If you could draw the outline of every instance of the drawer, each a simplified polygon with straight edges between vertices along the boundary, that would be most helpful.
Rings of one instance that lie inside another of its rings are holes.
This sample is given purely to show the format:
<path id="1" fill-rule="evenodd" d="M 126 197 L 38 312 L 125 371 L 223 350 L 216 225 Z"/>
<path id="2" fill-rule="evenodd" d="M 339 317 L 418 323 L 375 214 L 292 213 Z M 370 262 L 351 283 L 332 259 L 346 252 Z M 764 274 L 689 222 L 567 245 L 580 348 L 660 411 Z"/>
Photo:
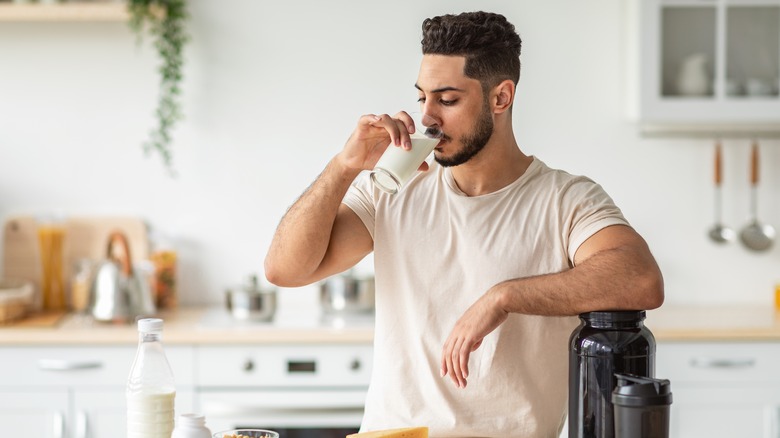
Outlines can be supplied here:
<path id="1" fill-rule="evenodd" d="M 232 345 L 225 347 L 196 347 L 197 380 L 200 387 L 298 387 L 328 387 L 336 386 L 367 387 L 371 376 L 372 360 L 372 345 L 294 345 L 290 346 L 276 345 L 254 345 L 238 346 Z"/>
<path id="2" fill-rule="evenodd" d="M 656 367 L 656 377 L 670 379 L 673 385 L 675 381 L 680 382 L 694 382 L 737 383 L 754 382 L 759 383 L 780 382 L 780 343 L 748 342 L 714 342 L 710 343 L 698 342 L 667 342 L 657 344 Z"/>
<path id="3" fill-rule="evenodd" d="M 125 386 L 135 355 L 136 347 L 122 346 L 78 347 L 58 347 L 0 347 L 0 386 L 22 386 L 29 387 L 61 385 L 103 386 L 108 385 Z M 192 347 L 176 347 L 165 347 L 165 352 L 173 371 L 177 386 L 190 386 L 194 384 L 193 355 Z"/>

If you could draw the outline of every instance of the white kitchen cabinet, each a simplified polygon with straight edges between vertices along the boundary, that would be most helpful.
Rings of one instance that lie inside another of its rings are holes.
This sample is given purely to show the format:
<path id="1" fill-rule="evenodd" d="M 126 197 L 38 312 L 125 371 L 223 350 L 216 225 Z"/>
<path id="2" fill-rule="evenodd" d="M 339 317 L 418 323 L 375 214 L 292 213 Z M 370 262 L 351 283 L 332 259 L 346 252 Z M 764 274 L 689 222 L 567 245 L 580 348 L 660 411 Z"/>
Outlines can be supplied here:
<path id="1" fill-rule="evenodd" d="M 62 389 L 47 391 L 12 391 L 0 390 L 0 435 L 10 437 L 61 438 L 65 437 L 68 402 L 68 392 Z"/>
<path id="2" fill-rule="evenodd" d="M 751 136 L 780 137 L 780 0 L 641 0 L 637 6 L 639 35 L 638 82 L 639 116 L 644 132 L 648 134 L 719 134 L 723 136 Z"/>
<path id="3" fill-rule="evenodd" d="M 92 438 L 115 437 L 120 438 L 125 436 L 125 383 L 135 355 L 136 346 L 80 346 L 64 347 L 0 347 L 0 436 L 28 436 L 38 438 Z M 193 412 L 195 394 L 194 385 L 193 347 L 166 347 L 166 354 L 172 366 L 177 386 L 176 413 Z"/>
<path id="4" fill-rule="evenodd" d="M 674 402 L 671 407 L 670 434 L 671 438 L 690 438 L 751 437 L 780 438 L 780 372 L 780 343 L 748 342 L 659 342 L 657 348 L 656 377 L 670 379 Z"/>

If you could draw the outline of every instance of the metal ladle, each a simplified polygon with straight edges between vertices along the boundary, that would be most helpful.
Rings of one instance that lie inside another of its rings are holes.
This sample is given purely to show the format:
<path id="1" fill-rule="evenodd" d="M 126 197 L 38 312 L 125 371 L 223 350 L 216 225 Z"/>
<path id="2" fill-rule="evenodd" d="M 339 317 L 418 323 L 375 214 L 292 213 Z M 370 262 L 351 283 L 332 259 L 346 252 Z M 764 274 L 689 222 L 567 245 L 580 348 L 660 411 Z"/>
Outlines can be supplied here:
<path id="1" fill-rule="evenodd" d="M 751 211 L 752 217 L 750 222 L 741 231 L 740 236 L 742 243 L 749 249 L 755 251 L 765 251 L 771 248 L 775 238 L 775 231 L 773 227 L 767 224 L 762 224 L 758 221 L 757 214 L 757 194 L 759 159 L 759 151 L 758 142 L 754 140 L 752 145 L 751 160 Z"/>
<path id="2" fill-rule="evenodd" d="M 722 164 L 721 145 L 719 141 L 715 144 L 714 174 L 715 196 L 714 200 L 715 210 L 715 223 L 709 231 L 709 235 L 710 239 L 717 243 L 721 244 L 731 241 L 735 238 L 736 234 L 732 229 L 722 224 L 722 191 L 721 187 L 722 177 Z"/>

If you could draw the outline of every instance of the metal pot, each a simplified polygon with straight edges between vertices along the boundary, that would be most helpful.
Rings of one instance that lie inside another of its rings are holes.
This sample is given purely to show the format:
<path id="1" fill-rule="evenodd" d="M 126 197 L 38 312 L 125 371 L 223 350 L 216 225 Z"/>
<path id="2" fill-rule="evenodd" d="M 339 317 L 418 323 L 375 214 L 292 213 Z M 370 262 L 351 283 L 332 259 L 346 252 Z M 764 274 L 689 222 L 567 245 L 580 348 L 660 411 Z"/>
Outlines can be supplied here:
<path id="1" fill-rule="evenodd" d="M 275 289 L 262 289 L 259 285 L 257 276 L 251 276 L 249 284 L 232 289 L 226 290 L 226 305 L 233 317 L 240 320 L 263 321 L 271 321 L 275 314 L 276 309 L 277 293 Z"/>
<path id="2" fill-rule="evenodd" d="M 156 311 L 148 283 L 137 274 L 132 265 L 129 245 L 126 236 L 121 232 L 115 231 L 109 235 L 105 261 L 101 262 L 95 273 L 90 292 L 90 309 L 93 316 L 97 321 L 116 322 L 133 322 L 138 316 L 152 316 Z"/>
<path id="3" fill-rule="evenodd" d="M 362 313 L 373 312 L 375 308 L 375 284 L 373 276 L 360 276 L 354 275 L 351 271 L 330 277 L 320 283 L 320 300 L 322 308 L 325 313 Z"/>

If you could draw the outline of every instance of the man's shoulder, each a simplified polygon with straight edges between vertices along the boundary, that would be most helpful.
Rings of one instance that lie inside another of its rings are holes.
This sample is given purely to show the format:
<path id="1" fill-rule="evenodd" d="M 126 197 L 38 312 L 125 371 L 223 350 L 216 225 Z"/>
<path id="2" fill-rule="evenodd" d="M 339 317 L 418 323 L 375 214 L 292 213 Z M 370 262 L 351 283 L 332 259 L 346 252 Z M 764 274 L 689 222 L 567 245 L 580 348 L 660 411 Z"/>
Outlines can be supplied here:
<path id="1" fill-rule="evenodd" d="M 580 183 L 589 184 L 596 184 L 590 177 L 571 173 L 565 170 L 548 166 L 544 161 L 534 156 L 534 160 L 529 170 L 530 179 L 540 184 L 549 186 L 551 188 L 564 189 Z"/>

